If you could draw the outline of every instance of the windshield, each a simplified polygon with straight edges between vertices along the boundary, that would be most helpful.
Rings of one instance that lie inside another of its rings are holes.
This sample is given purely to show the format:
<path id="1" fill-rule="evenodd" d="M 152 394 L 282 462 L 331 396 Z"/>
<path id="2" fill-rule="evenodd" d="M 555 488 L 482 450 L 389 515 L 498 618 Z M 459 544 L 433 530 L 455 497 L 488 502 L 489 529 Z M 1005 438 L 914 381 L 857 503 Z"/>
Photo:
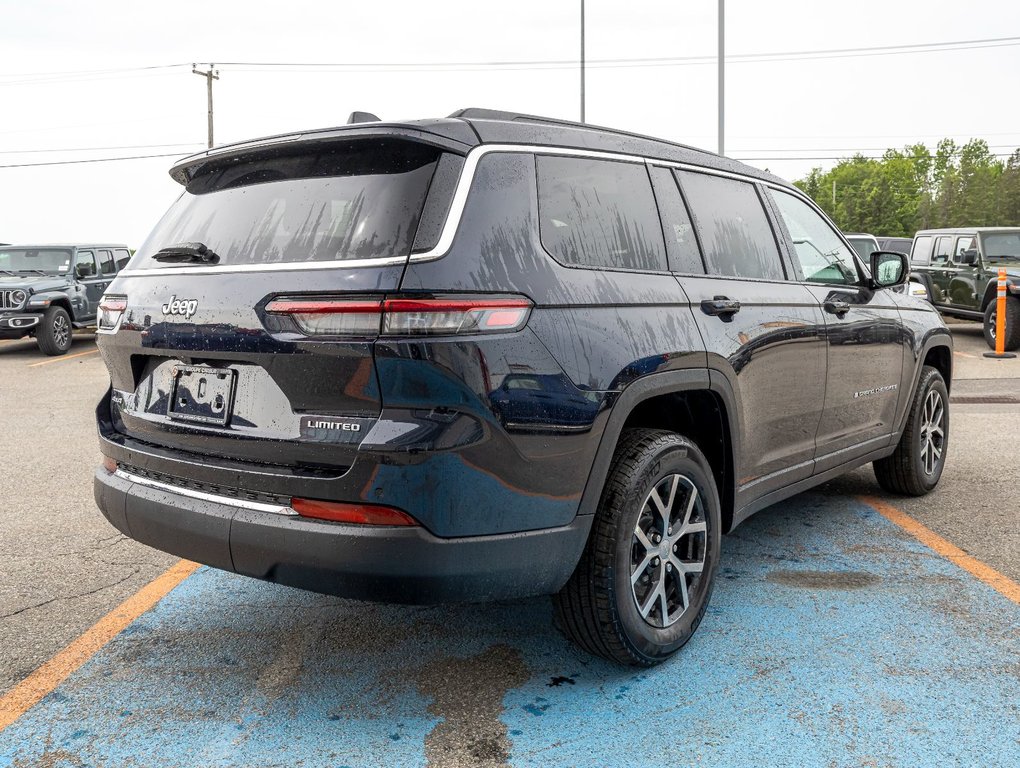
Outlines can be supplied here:
<path id="1" fill-rule="evenodd" d="M 868 237 L 848 237 L 849 242 L 861 258 L 868 260 L 872 253 L 879 250 L 877 242 L 874 238 Z"/>
<path id="2" fill-rule="evenodd" d="M 439 152 L 433 148 L 404 141 L 361 140 L 305 153 L 234 163 L 195 178 L 131 260 L 130 269 L 166 269 L 169 265 L 151 258 L 162 249 L 186 243 L 200 243 L 218 256 L 217 265 L 261 264 L 283 262 L 338 261 L 408 256 Z"/>
<path id="3" fill-rule="evenodd" d="M 1020 261 L 1020 232 L 1010 233 L 982 234 L 983 252 L 986 260 L 990 262 L 997 261 Z"/>
<path id="4" fill-rule="evenodd" d="M 6 248 L 0 248 L 0 272 L 60 274 L 68 272 L 70 268 L 71 256 L 71 251 L 67 249 L 39 248 Z"/>

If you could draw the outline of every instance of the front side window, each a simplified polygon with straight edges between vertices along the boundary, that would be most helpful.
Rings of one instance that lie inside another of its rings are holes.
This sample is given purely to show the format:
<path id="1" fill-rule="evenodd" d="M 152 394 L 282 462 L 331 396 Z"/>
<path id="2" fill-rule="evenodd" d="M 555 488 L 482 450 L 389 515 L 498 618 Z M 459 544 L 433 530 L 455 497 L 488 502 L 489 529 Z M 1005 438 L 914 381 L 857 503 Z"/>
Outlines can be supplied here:
<path id="1" fill-rule="evenodd" d="M 538 155 L 537 170 L 540 233 L 543 246 L 559 262 L 565 265 L 655 271 L 666 271 L 667 263 L 662 231 L 647 170 L 643 164 L 583 158 Z"/>
<path id="2" fill-rule="evenodd" d="M 94 254 L 90 251 L 79 251 L 76 256 L 75 267 L 76 274 L 80 277 L 94 277 L 97 273 L 97 267 Z"/>
<path id="3" fill-rule="evenodd" d="M 695 221 L 709 274 L 775 280 L 784 280 L 784 273 L 775 238 L 757 191 L 751 183 L 701 173 L 681 172 L 679 176 Z"/>
<path id="4" fill-rule="evenodd" d="M 805 281 L 830 284 L 854 284 L 860 280 L 855 266 L 853 253 L 843 242 L 836 232 L 814 209 L 801 199 L 782 191 L 774 191 L 773 196 L 794 245 L 794 254 L 800 266 Z"/>
<path id="5" fill-rule="evenodd" d="M 959 237 L 956 242 L 956 245 L 954 251 L 954 260 L 960 262 L 964 251 L 977 248 L 974 236 L 967 236 Z"/>

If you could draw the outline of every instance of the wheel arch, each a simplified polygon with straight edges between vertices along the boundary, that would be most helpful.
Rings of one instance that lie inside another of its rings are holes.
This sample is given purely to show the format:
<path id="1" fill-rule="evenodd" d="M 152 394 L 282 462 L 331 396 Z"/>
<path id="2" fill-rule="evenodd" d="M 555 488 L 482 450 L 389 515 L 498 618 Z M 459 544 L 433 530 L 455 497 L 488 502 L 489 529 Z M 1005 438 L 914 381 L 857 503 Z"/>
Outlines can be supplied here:
<path id="1" fill-rule="evenodd" d="M 604 487 L 615 451 L 624 429 L 635 427 L 666 429 L 683 434 L 696 444 L 708 460 L 715 478 L 720 499 L 723 531 L 728 532 L 732 528 L 735 493 L 735 443 L 739 433 L 732 421 L 736 412 L 733 394 L 725 377 L 711 375 L 706 368 L 652 374 L 638 379 L 621 392 L 614 403 L 582 495 L 578 514 L 594 515 Z"/>

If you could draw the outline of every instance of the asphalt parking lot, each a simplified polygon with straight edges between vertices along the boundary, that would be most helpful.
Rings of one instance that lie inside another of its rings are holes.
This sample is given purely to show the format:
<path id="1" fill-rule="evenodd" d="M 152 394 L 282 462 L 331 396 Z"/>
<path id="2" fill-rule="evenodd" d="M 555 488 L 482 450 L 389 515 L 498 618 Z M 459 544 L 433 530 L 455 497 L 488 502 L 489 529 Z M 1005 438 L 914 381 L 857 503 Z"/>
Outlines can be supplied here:
<path id="1" fill-rule="evenodd" d="M 1020 517 L 1016 450 L 1020 431 L 1020 360 L 988 361 L 979 325 L 953 324 L 956 347 L 949 459 L 939 491 L 920 500 L 884 496 L 867 468 L 761 512 L 724 541 L 721 576 L 703 626 L 677 659 L 650 671 L 627 671 L 575 651 L 552 627 L 549 600 L 421 608 L 370 605 L 311 594 L 185 564 L 119 536 L 93 506 L 90 473 L 99 460 L 91 412 L 108 379 L 90 336 L 81 336 L 65 358 L 44 358 L 31 342 L 0 342 L 1 488 L 7 501 L 0 517 L 0 766 L 472 766 L 623 765 L 1014 766 L 1020 764 Z"/>

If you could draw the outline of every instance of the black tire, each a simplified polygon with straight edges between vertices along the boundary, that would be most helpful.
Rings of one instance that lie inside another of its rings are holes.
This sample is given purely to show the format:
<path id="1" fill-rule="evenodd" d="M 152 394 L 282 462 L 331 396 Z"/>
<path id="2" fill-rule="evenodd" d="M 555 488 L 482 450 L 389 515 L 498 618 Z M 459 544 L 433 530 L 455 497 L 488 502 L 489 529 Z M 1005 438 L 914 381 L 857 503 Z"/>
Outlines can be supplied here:
<path id="1" fill-rule="evenodd" d="M 46 310 L 36 333 L 37 344 L 43 353 L 50 356 L 57 356 L 65 354 L 71 348 L 72 338 L 72 328 L 70 318 L 66 310 L 58 306 L 51 306 Z"/>
<path id="2" fill-rule="evenodd" d="M 1020 348 L 1020 299 L 1007 296 L 1006 306 L 1005 351 L 1015 351 Z M 986 342 L 991 349 L 996 349 L 996 339 L 997 301 L 994 297 L 985 310 L 983 329 Z"/>
<path id="3" fill-rule="evenodd" d="M 677 433 L 647 429 L 625 430 L 617 447 L 585 551 L 570 580 L 554 598 L 557 625 L 565 635 L 587 651 L 618 663 L 650 667 L 667 659 L 688 641 L 702 620 L 709 601 L 719 558 L 721 527 L 720 502 L 709 463 L 695 444 Z M 662 501 L 674 500 L 665 516 L 652 505 L 652 492 Z M 642 617 L 638 591 L 646 605 L 655 604 L 647 618 Z M 639 542 L 637 526 L 641 525 L 644 541 L 655 542 L 655 552 Z M 674 562 L 694 568 L 701 561 L 700 575 L 673 566 Z M 667 533 L 652 533 L 652 525 L 660 532 L 672 515 L 677 515 Z M 681 579 L 686 590 L 687 602 L 681 598 Z M 632 572 L 638 574 L 632 588 Z M 665 556 L 651 559 L 654 552 Z M 655 540 L 661 534 L 666 542 Z"/>
<path id="4" fill-rule="evenodd" d="M 949 398 L 944 379 L 938 370 L 929 366 L 924 366 L 910 409 L 906 426 L 895 452 L 888 457 L 874 462 L 873 466 L 876 477 L 883 489 L 893 493 L 915 496 L 925 495 L 936 487 L 944 468 L 949 442 Z M 933 396 L 941 403 L 941 442 L 937 440 L 937 434 L 932 435 L 929 443 L 929 431 L 926 427 L 926 405 Z M 938 456 L 931 460 L 937 447 Z"/>

